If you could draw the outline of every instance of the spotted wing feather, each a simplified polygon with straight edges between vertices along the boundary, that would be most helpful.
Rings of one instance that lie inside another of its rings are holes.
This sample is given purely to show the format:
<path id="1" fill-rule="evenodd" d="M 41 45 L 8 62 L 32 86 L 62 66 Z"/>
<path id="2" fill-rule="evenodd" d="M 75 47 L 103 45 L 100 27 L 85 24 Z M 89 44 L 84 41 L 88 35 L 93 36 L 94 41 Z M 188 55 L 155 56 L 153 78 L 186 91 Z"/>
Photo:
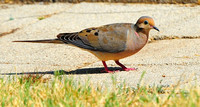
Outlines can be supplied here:
<path id="1" fill-rule="evenodd" d="M 84 43 L 80 38 L 78 35 L 77 31 L 76 33 L 61 33 L 58 35 L 57 36 L 59 40 L 63 41 L 63 42 L 68 44 L 69 43 L 81 48 L 87 49 L 91 50 L 96 51 L 97 49 L 88 44 Z"/>
<path id="2" fill-rule="evenodd" d="M 123 23 L 125 24 L 117 24 L 118 23 L 114 24 L 106 25 L 100 27 L 94 28 L 90 28 L 83 30 L 79 32 L 71 33 L 62 33 L 57 36 L 59 40 L 63 41 L 63 42 L 72 44 L 81 48 L 88 49 L 94 51 L 99 51 L 104 52 L 115 53 L 124 51 L 126 47 L 127 31 L 130 28 L 131 24 Z"/>

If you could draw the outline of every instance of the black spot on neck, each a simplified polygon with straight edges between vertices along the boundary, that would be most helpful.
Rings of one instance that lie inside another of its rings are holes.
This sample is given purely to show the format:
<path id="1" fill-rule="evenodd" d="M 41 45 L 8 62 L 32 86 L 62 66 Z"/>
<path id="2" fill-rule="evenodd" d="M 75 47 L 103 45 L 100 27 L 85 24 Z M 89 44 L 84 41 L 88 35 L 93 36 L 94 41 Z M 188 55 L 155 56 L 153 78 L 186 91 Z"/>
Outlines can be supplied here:
<path id="1" fill-rule="evenodd" d="M 148 29 L 141 28 L 136 25 L 135 24 L 135 29 L 137 33 L 142 33 L 146 35 L 148 35 L 149 31 Z"/>
<path id="2" fill-rule="evenodd" d="M 144 28 L 140 28 L 137 24 L 135 24 L 136 32 L 142 32 Z"/>
<path id="3" fill-rule="evenodd" d="M 139 26 L 136 30 L 136 32 L 142 32 L 144 28 L 139 28 Z"/>

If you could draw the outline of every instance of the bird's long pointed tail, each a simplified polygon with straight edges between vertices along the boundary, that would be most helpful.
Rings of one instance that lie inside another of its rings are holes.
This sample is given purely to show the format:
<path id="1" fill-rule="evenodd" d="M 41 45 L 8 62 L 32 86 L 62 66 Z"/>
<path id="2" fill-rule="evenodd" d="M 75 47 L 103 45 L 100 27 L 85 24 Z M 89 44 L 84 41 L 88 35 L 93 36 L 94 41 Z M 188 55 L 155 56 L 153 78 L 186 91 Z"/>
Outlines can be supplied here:
<path id="1" fill-rule="evenodd" d="M 14 42 L 24 42 L 37 43 L 48 43 L 59 44 L 63 44 L 63 42 L 58 39 L 46 39 L 44 40 L 25 40 L 13 41 Z"/>

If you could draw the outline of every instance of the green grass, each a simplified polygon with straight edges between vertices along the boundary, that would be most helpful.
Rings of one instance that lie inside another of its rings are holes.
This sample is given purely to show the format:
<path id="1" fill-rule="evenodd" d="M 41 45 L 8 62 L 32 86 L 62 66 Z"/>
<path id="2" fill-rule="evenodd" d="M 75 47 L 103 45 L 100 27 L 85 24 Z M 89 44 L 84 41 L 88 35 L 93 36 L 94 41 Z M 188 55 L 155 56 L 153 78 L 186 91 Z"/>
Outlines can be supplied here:
<path id="1" fill-rule="evenodd" d="M 72 78 L 68 76 L 61 76 L 57 74 L 54 79 L 50 80 L 49 78 L 46 79 L 42 78 L 42 75 L 30 75 L 18 77 L 14 81 L 12 78 L 8 79 L 0 79 L 0 104 L 2 107 L 7 106 L 24 106 L 28 107 L 37 106 L 46 106 L 50 107 L 63 106 L 70 107 L 81 106 L 103 106 L 107 107 L 118 106 L 122 107 L 137 106 L 144 106 L 148 107 L 157 106 L 171 106 L 178 107 L 176 106 L 185 107 L 200 107 L 200 87 L 193 87 L 184 90 L 179 88 L 178 86 L 174 87 L 152 86 L 154 87 L 144 86 L 138 83 L 138 86 L 134 88 L 132 87 L 128 87 L 125 82 L 124 82 L 119 85 L 115 80 L 114 74 L 111 78 L 113 80 L 112 87 L 107 88 L 102 86 L 98 86 L 91 85 L 89 80 L 84 83 L 83 85 L 82 81 L 76 81 Z M 144 75 L 144 72 L 141 77 L 141 79 Z"/>

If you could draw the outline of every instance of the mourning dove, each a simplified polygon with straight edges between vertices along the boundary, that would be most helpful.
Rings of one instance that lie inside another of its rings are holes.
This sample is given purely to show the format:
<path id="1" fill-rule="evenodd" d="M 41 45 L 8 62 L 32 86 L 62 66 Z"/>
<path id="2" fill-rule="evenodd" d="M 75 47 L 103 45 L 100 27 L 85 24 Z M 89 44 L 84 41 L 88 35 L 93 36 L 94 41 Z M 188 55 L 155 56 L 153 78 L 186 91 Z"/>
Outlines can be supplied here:
<path id="1" fill-rule="evenodd" d="M 149 35 L 149 31 L 152 29 L 159 31 L 159 29 L 155 26 L 154 21 L 151 17 L 147 16 L 142 16 L 137 20 L 136 24 L 130 23 L 118 23 L 110 24 L 98 27 L 94 27 L 85 29 L 79 32 L 69 33 L 61 33 L 57 35 L 57 39 L 41 40 L 20 41 L 13 41 L 16 42 L 23 42 L 44 43 L 63 43 L 70 44 L 72 45 L 88 51 L 94 55 L 99 59 L 101 60 L 104 66 L 106 72 L 115 72 L 109 70 L 106 64 L 106 61 L 110 60 L 114 60 L 116 64 L 120 66 L 124 71 L 135 70 L 137 69 L 133 68 L 128 68 L 119 62 L 119 59 L 121 59 L 132 55 L 136 53 L 144 47 L 148 40 Z"/>

